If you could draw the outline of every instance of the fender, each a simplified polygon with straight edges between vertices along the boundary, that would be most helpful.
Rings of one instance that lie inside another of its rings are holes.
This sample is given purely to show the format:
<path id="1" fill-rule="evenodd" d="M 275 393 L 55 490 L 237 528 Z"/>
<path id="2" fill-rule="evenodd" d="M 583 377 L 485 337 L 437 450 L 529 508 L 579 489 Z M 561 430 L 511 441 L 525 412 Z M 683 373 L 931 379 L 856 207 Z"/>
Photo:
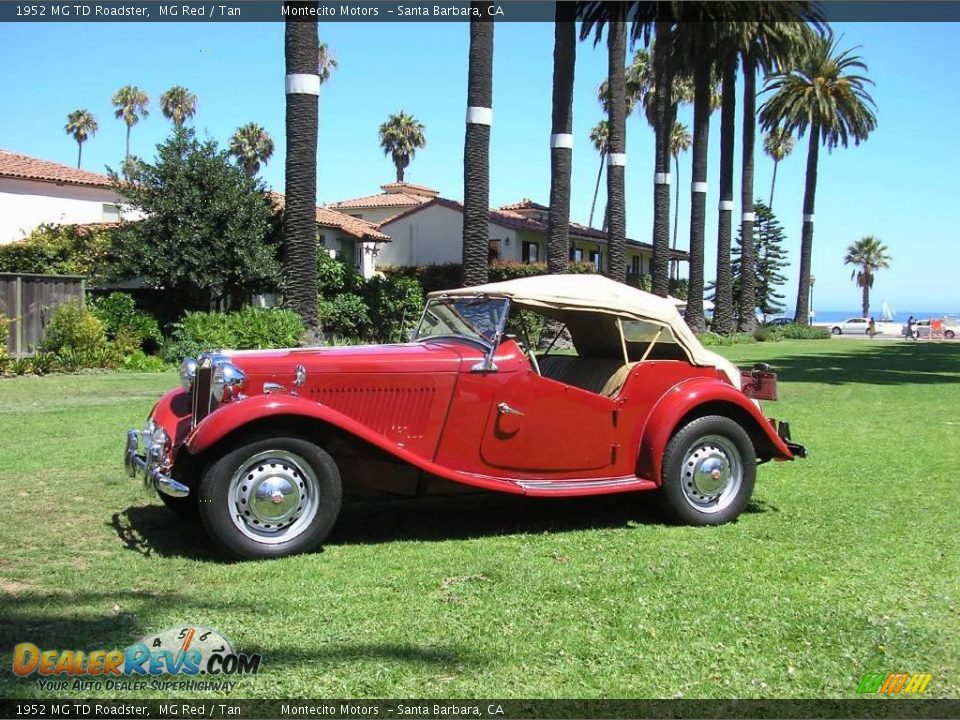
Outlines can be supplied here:
<path id="1" fill-rule="evenodd" d="M 322 404 L 293 395 L 277 395 L 259 395 L 228 404 L 219 408 L 201 422 L 187 439 L 187 449 L 190 454 L 197 455 L 211 448 L 231 433 L 254 421 L 270 417 L 302 417 L 325 422 L 384 450 L 397 458 L 426 472 L 444 479 L 486 489 L 523 495 L 524 489 L 516 482 L 452 470 L 416 454 L 345 415 Z"/>
<path id="2" fill-rule="evenodd" d="M 779 460 L 793 460 L 794 456 L 756 404 L 731 385 L 708 378 L 695 378 L 679 383 L 663 395 L 650 413 L 643 431 L 638 453 L 639 475 L 654 481 L 659 485 L 662 481 L 662 466 L 663 454 L 679 422 L 690 412 L 707 403 L 721 402 L 734 406 L 752 419 L 774 449 L 774 457 Z"/>

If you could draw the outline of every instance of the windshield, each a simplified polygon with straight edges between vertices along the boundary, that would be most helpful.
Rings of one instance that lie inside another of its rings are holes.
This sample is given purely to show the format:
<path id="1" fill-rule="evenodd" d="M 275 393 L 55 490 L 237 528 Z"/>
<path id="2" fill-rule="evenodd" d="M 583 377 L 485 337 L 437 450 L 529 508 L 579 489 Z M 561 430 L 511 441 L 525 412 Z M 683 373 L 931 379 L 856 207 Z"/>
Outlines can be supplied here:
<path id="1" fill-rule="evenodd" d="M 462 298 L 437 298 L 429 300 L 414 337 L 415 341 L 438 337 L 461 337 L 480 342 L 485 345 L 492 346 L 501 332 L 507 315 L 509 302 L 505 299 L 494 299 L 478 296 Z"/>

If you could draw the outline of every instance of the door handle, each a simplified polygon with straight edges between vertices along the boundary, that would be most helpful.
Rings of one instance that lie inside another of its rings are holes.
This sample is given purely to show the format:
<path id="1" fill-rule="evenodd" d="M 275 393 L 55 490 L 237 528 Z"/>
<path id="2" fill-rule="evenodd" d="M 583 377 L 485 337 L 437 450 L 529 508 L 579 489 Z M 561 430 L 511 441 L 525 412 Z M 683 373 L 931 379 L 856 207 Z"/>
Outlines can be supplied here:
<path id="1" fill-rule="evenodd" d="M 504 402 L 500 402 L 497 407 L 498 413 L 501 415 L 508 415 L 525 416 L 525 413 L 519 410 L 513 408 Z"/>

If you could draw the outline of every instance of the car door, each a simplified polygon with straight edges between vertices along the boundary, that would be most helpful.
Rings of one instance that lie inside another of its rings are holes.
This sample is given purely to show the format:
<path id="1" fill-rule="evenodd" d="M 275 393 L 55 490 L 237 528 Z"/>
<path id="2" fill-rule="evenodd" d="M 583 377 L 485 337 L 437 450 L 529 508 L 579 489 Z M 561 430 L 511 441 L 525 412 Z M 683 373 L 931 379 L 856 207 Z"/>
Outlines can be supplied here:
<path id="1" fill-rule="evenodd" d="M 867 326 L 867 320 L 860 318 L 850 318 L 844 325 L 844 331 L 852 333 L 865 333 Z"/>
<path id="2" fill-rule="evenodd" d="M 616 461 L 616 417 L 614 401 L 607 397 L 543 377 L 533 372 L 517 372 L 498 387 L 489 409 L 481 445 L 481 459 L 489 466 L 503 470 L 544 473 L 598 472 Z"/>

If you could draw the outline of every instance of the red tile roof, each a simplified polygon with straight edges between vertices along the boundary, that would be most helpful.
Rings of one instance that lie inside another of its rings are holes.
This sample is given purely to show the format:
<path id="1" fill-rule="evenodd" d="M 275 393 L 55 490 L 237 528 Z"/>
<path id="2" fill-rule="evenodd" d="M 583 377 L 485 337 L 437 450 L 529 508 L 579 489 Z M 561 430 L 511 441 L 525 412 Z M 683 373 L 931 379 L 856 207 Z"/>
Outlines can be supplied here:
<path id="1" fill-rule="evenodd" d="M 110 188 L 111 184 L 107 176 L 45 160 L 40 159 L 0 149 L 0 177 L 5 177 L 67 185 Z"/>
<path id="2" fill-rule="evenodd" d="M 316 207 L 316 221 L 318 225 L 338 229 L 358 239 L 369 241 L 385 242 L 390 240 L 389 236 L 379 231 L 378 226 L 362 219 L 349 216 L 326 207 Z M 268 190 L 268 196 L 281 210 L 285 204 L 285 198 L 283 194 Z"/>
<path id="3" fill-rule="evenodd" d="M 416 195 L 424 195 L 430 197 L 435 197 L 439 195 L 439 191 L 430 187 L 418 184 L 405 182 L 394 182 L 382 185 L 381 188 L 387 193 L 404 193 Z"/>
<path id="4" fill-rule="evenodd" d="M 517 202 L 501 206 L 500 210 L 510 211 L 523 210 L 530 210 L 549 211 L 548 207 L 535 202 L 528 198 L 524 198 Z"/>
<path id="5" fill-rule="evenodd" d="M 327 206 L 334 209 L 381 208 L 395 207 L 402 208 L 419 205 L 430 201 L 439 195 L 439 191 L 425 186 L 405 182 L 401 183 L 393 182 L 381 186 L 383 193 L 344 200 L 332 203 Z"/>

